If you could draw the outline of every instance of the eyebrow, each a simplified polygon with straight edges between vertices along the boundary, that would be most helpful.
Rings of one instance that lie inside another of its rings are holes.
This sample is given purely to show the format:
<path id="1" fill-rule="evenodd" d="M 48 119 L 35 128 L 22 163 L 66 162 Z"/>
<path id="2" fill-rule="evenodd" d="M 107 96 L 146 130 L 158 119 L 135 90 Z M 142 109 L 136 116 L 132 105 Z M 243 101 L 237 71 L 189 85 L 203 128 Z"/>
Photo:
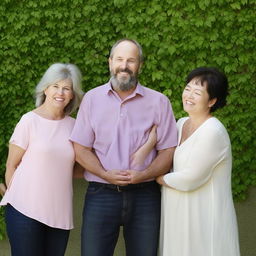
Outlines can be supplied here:
<path id="1" fill-rule="evenodd" d="M 203 91 L 203 89 L 201 85 L 199 88 L 195 88 L 195 90 Z M 187 84 L 186 87 L 192 88 L 190 84 Z M 199 86 L 198 84 L 197 86 Z"/>
<path id="2" fill-rule="evenodd" d="M 59 80 L 58 82 L 56 82 L 52 85 L 59 85 Z M 64 85 L 64 87 L 72 87 L 72 85 Z"/>
<path id="3" fill-rule="evenodd" d="M 132 57 L 127 59 L 128 60 L 132 60 L 136 61 L 138 59 L 133 57 Z M 121 56 L 117 56 L 114 58 L 119 59 L 123 59 L 125 58 Z"/>

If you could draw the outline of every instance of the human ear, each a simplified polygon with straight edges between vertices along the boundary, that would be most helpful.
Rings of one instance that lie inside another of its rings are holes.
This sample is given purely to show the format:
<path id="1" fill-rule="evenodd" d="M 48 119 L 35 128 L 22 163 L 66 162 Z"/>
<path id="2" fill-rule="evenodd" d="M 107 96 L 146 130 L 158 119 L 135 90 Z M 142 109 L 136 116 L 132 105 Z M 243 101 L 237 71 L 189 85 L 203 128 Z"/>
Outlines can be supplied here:
<path id="1" fill-rule="evenodd" d="M 109 66 L 109 71 L 111 71 L 112 62 L 112 58 L 110 56 L 108 60 Z"/>
<path id="2" fill-rule="evenodd" d="M 214 98 L 210 100 L 209 99 L 209 104 L 208 105 L 210 108 L 216 103 L 217 99 L 218 98 Z"/>

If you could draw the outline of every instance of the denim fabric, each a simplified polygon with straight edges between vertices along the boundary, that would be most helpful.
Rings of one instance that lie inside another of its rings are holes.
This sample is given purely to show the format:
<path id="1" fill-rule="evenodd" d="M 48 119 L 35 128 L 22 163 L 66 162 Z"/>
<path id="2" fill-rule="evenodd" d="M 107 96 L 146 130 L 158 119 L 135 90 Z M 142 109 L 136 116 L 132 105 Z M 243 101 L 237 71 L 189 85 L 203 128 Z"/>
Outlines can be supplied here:
<path id="1" fill-rule="evenodd" d="M 10 241 L 11 249 L 12 256 L 63 256 L 65 252 L 67 244 L 70 231 L 50 227 L 44 224 L 26 216 L 21 213 L 9 204 L 5 208 L 5 216 L 7 229 L 7 233 Z"/>
<path id="2" fill-rule="evenodd" d="M 83 214 L 82 237 L 82 256 L 112 256 L 118 239 L 120 226 L 123 226 L 124 238 L 126 246 L 126 256 L 156 256 L 157 254 L 160 218 L 160 191 L 159 186 L 155 183 L 149 185 L 145 187 L 120 192 L 105 187 L 99 183 L 89 184 L 85 198 Z"/>

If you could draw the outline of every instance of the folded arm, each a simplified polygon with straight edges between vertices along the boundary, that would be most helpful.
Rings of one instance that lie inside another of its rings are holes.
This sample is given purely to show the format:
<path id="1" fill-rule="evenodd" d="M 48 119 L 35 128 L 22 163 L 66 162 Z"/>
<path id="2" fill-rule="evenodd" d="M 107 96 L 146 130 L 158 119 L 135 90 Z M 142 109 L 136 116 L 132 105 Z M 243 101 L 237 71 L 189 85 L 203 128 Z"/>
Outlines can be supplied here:
<path id="1" fill-rule="evenodd" d="M 168 186 L 177 190 L 184 191 L 190 191 L 194 190 L 198 188 L 207 182 L 211 177 L 216 166 L 226 159 L 229 149 L 229 143 L 227 143 L 227 139 L 223 137 L 221 132 L 216 131 L 210 131 L 210 133 L 203 133 L 198 136 L 187 158 L 186 162 L 181 169 L 177 169 L 174 165 L 174 172 L 167 174 L 163 177 L 164 185 L 168 185 Z"/>
<path id="2" fill-rule="evenodd" d="M 92 148 L 86 147 L 81 145 L 77 143 L 74 143 L 74 147 L 76 155 L 76 161 L 88 171 L 112 184 L 121 185 L 126 185 L 130 183 L 130 175 L 127 171 L 119 170 L 105 170 L 101 164 L 98 158 L 93 151 Z"/>

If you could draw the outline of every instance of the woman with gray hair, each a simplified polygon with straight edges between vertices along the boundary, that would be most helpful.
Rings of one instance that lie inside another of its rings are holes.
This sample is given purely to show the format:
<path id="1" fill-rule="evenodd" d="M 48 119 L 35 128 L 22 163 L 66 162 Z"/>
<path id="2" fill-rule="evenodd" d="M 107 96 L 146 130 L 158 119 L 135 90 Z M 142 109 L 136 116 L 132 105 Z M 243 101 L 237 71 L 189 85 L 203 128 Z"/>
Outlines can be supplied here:
<path id="1" fill-rule="evenodd" d="M 83 96 L 81 88 L 81 74 L 76 65 L 57 63 L 50 66 L 45 73 L 36 88 L 36 109 L 24 114 L 16 126 L 10 140 L 6 169 L 5 179 L 7 188 L 0 205 L 6 205 L 5 213 L 7 232 L 10 241 L 12 256 L 48 256 L 52 255 L 57 256 L 64 255 L 70 231 L 73 227 L 72 204 L 72 178 L 75 173 L 79 175 L 83 172 L 82 168 L 75 163 L 75 156 L 72 142 L 68 140 L 76 120 L 68 115 L 76 110 Z"/>

